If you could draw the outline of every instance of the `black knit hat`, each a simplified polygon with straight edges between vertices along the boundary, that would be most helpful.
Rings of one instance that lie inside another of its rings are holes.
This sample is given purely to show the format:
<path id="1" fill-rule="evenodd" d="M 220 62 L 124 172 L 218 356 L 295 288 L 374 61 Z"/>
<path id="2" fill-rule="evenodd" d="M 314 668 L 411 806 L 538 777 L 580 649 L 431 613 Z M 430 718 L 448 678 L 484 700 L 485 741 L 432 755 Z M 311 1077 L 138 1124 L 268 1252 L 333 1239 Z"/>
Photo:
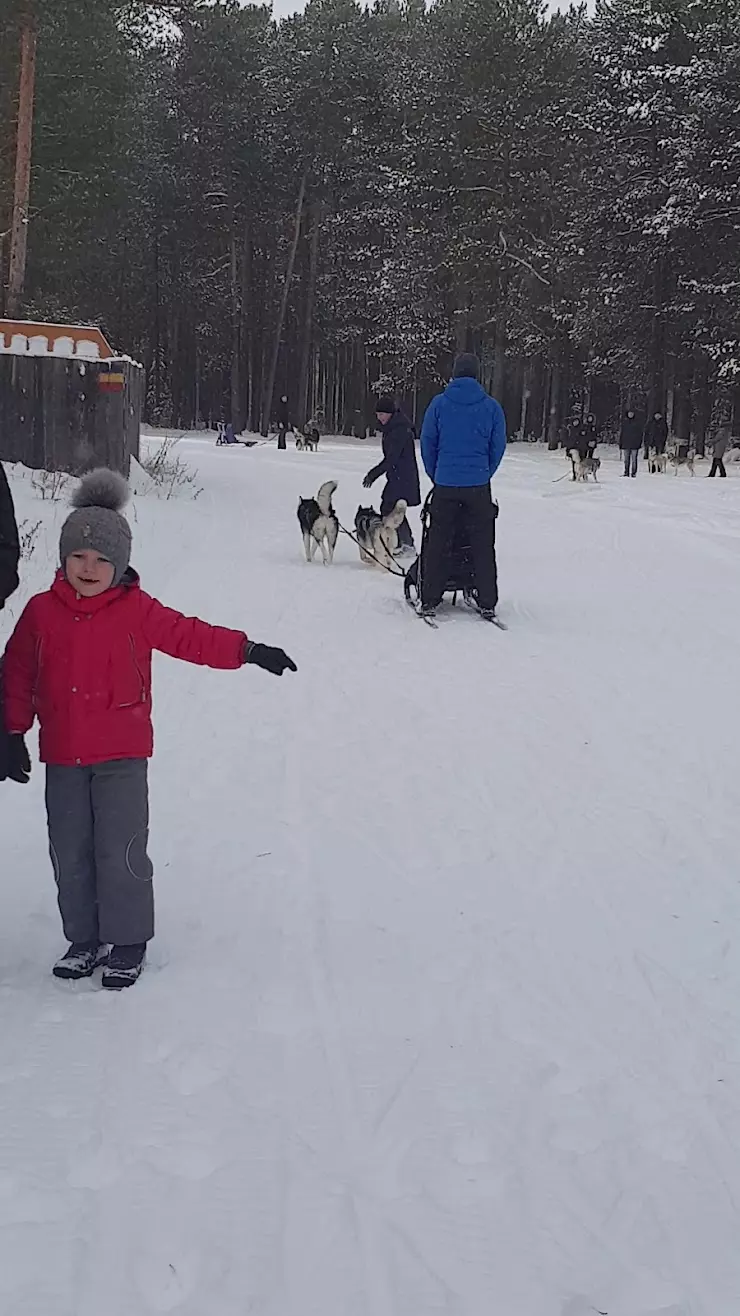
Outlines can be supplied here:
<path id="1" fill-rule="evenodd" d="M 469 352 L 465 352 L 458 355 L 455 360 L 453 366 L 453 378 L 469 377 L 478 380 L 480 375 L 480 363 L 478 357 L 474 354 Z"/>
<path id="2" fill-rule="evenodd" d="M 394 399 L 389 395 L 381 395 L 377 400 L 375 408 L 376 414 L 387 414 L 392 415 L 396 409 L 396 404 Z"/>

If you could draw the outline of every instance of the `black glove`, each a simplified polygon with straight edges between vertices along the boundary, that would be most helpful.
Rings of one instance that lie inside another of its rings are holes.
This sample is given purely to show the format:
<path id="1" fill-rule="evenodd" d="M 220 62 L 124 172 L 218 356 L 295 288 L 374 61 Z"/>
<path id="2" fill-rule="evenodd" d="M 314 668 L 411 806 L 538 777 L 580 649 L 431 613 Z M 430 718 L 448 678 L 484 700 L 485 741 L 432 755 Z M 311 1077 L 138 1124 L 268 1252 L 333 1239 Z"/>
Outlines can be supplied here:
<path id="1" fill-rule="evenodd" d="M 31 761 L 25 743 L 24 737 L 19 734 L 7 735 L 0 731 L 0 738 L 4 743 L 0 748 L 0 780 L 7 778 L 26 785 L 29 780 L 31 769 Z"/>
<path id="2" fill-rule="evenodd" d="M 298 667 L 293 661 L 282 649 L 255 642 L 249 642 L 246 651 L 245 662 L 256 665 L 277 676 L 281 676 L 285 670 L 296 672 Z"/>
<path id="3" fill-rule="evenodd" d="M 372 473 L 368 473 L 363 480 L 363 488 L 370 489 L 374 483 L 374 479 Z"/>

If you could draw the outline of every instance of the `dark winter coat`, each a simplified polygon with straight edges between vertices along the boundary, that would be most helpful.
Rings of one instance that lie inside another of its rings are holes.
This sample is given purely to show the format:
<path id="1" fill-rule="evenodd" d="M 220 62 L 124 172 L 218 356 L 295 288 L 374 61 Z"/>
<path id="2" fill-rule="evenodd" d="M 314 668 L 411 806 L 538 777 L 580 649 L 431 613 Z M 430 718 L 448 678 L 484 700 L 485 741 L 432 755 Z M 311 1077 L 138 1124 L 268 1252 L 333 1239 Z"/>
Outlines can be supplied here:
<path id="1" fill-rule="evenodd" d="M 577 451 L 580 458 L 584 459 L 594 452 L 598 442 L 598 437 L 595 426 L 587 420 L 582 423 L 578 424 L 573 427 L 570 438 L 570 449 Z"/>
<path id="2" fill-rule="evenodd" d="M 18 587 L 18 568 L 20 552 L 19 547 L 19 539 L 12 498 L 8 482 L 2 464 L 0 464 L 0 610 L 4 607 L 5 602 Z"/>
<path id="3" fill-rule="evenodd" d="M 722 427 L 717 433 L 712 446 L 713 457 L 717 460 L 721 460 L 724 456 L 731 442 L 730 429 Z"/>
<path id="4" fill-rule="evenodd" d="M 278 427 L 288 430 L 290 426 L 289 403 L 281 399 L 278 403 L 276 410 L 276 416 Z"/>
<path id="5" fill-rule="evenodd" d="M 367 479 L 372 483 L 385 474 L 387 481 L 382 498 L 382 510 L 384 514 L 403 498 L 411 508 L 420 505 L 421 500 L 420 485 L 415 442 L 415 431 L 410 421 L 400 410 L 396 410 L 382 429 L 382 443 L 383 459 L 368 474 Z"/>
<path id="6" fill-rule="evenodd" d="M 137 574 L 129 569 L 122 583 L 93 598 L 79 597 L 60 569 L 51 589 L 30 599 L 7 646 L 3 666 L 5 721 L 9 734 L 26 734 L 37 716 L 40 724 L 40 750 L 42 762 L 65 766 L 91 765 L 109 760 L 150 757 L 153 751 L 151 661 L 154 649 L 189 662 L 221 669 L 237 669 L 245 662 L 247 638 L 243 632 L 216 627 L 168 608 L 141 590 Z"/>
<path id="7" fill-rule="evenodd" d="M 644 443 L 647 448 L 660 455 L 665 454 L 668 436 L 668 428 L 666 418 L 662 416 L 658 418 L 653 417 L 647 422 L 644 432 Z"/>
<path id="8" fill-rule="evenodd" d="M 637 415 L 631 416 L 624 415 L 622 422 L 620 436 L 620 449 L 624 451 L 631 451 L 638 450 L 642 447 L 643 439 L 643 427 Z"/>
<path id="9" fill-rule="evenodd" d="M 482 387 L 478 381 L 470 377 L 454 378 L 444 391 L 433 399 L 425 414 L 421 437 L 422 456 L 427 474 L 436 485 L 451 487 L 473 487 L 488 484 L 503 458 L 506 447 L 506 423 L 502 408 Z"/>

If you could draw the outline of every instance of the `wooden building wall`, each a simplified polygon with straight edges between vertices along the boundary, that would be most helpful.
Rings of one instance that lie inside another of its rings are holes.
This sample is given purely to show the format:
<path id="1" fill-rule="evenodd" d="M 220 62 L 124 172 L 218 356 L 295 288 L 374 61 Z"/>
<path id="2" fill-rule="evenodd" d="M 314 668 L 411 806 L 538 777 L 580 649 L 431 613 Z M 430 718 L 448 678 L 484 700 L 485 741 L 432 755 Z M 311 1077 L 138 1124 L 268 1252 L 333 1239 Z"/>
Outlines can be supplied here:
<path id="1" fill-rule="evenodd" d="M 0 354 L 0 460 L 21 462 L 32 469 L 61 470 L 77 475 L 95 466 L 107 465 L 128 476 L 131 457 L 139 455 L 139 437 L 145 387 L 143 368 L 127 360 L 86 361 L 48 356 Z"/>

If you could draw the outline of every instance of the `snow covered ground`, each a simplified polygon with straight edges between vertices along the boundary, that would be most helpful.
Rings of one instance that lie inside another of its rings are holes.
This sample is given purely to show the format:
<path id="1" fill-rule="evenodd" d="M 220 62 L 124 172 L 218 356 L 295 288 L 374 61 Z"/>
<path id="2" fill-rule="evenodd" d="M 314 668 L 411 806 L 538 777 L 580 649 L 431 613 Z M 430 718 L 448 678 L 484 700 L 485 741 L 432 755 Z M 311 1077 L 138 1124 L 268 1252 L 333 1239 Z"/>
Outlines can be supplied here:
<path id="1" fill-rule="evenodd" d="M 606 460 L 600 487 L 571 486 L 563 457 L 514 446 L 497 478 L 503 633 L 462 612 L 430 631 L 406 609 L 397 580 L 364 566 L 345 538 L 332 568 L 305 565 L 295 514 L 297 497 L 336 477 L 339 516 L 351 525 L 372 454 L 365 443 L 323 443 L 319 454 L 218 448 L 201 436 L 178 445 L 203 490 L 197 498 L 134 499 L 135 560 L 146 588 L 170 604 L 287 647 L 301 670 L 279 682 L 256 670 L 222 674 L 156 659 L 152 823 L 159 929 L 142 982 L 121 997 L 48 976 L 62 942 L 45 844 L 41 770 L 25 790 L 7 784 L 0 793 L 0 1311 L 3 1316 L 438 1316 L 736 1316 L 740 1308 L 740 701 L 738 697 L 740 467 L 725 482 L 667 476 L 624 481 Z M 26 597 L 50 579 L 64 505 L 38 499 L 25 472 L 11 474 L 21 521 L 42 523 L 19 596 L 0 618 L 2 640 Z"/>

